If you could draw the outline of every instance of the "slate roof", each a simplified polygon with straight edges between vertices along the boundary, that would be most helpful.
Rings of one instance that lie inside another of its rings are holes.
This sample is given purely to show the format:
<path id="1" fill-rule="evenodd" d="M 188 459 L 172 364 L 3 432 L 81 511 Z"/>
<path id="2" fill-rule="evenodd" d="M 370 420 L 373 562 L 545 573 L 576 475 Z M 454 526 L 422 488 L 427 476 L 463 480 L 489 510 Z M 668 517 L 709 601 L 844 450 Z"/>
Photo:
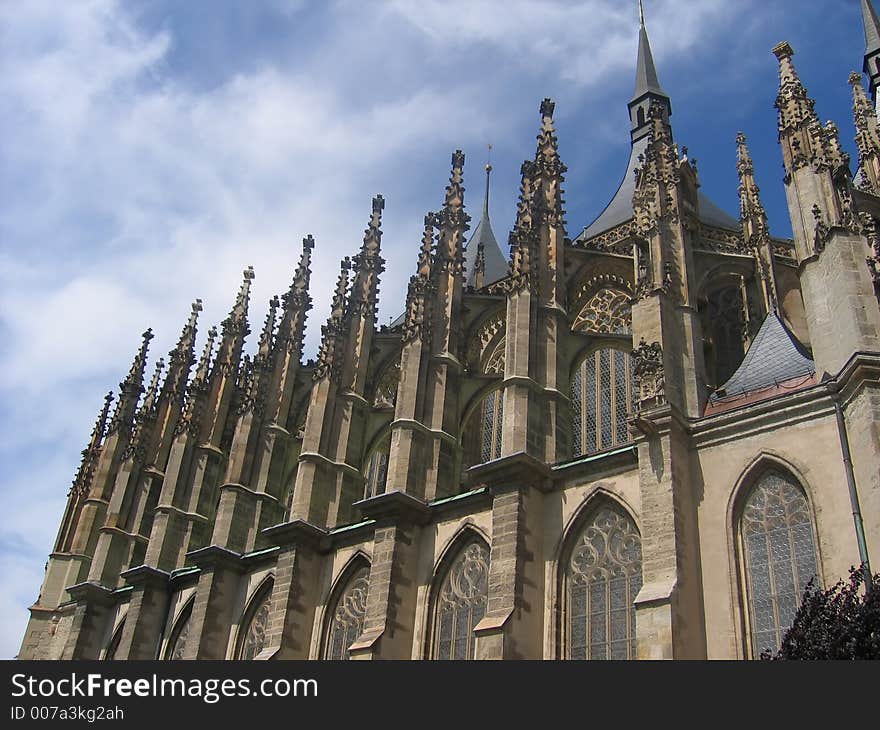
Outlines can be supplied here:
<path id="1" fill-rule="evenodd" d="M 723 399 L 771 387 L 779 383 L 814 374 L 816 365 L 775 312 L 771 312 L 764 321 L 740 366 L 727 382 L 710 396 L 710 403 L 715 403 Z"/>
<path id="2" fill-rule="evenodd" d="M 633 143 L 625 176 L 611 201 L 597 218 L 577 237 L 576 241 L 581 242 L 615 227 L 633 218 L 632 196 L 635 191 L 635 170 L 640 164 L 638 158 L 645 152 L 648 142 L 648 137 L 643 137 Z M 737 220 L 725 212 L 705 195 L 699 191 L 700 220 L 705 224 L 730 230 L 739 231 L 741 226 Z"/>
<path id="3" fill-rule="evenodd" d="M 491 226 L 488 208 L 488 200 L 489 188 L 487 175 L 487 181 L 482 216 L 473 234 L 467 243 L 464 252 L 466 277 L 466 284 L 473 286 L 475 279 L 474 267 L 477 257 L 477 252 L 481 241 L 483 246 L 485 264 L 483 278 L 484 284 L 492 283 L 501 279 L 507 275 L 508 263 L 498 243 Z"/>

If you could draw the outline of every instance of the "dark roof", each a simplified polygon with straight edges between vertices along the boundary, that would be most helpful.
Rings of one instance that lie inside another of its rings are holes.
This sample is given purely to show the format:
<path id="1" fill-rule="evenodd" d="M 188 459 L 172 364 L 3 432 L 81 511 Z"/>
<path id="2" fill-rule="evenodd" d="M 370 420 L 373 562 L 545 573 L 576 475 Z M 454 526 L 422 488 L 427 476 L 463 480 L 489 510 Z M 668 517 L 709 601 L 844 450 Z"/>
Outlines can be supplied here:
<path id="1" fill-rule="evenodd" d="M 482 243 L 484 254 L 484 269 L 483 280 L 485 285 L 500 280 L 506 276 L 508 267 L 506 258 L 502 252 L 491 226 L 488 209 L 488 175 L 487 177 L 487 186 L 483 209 L 482 216 L 473 234 L 465 247 L 464 253 L 466 272 L 466 284 L 473 286 L 475 278 L 474 268 L 480 243 Z"/>
<path id="2" fill-rule="evenodd" d="M 636 84 L 632 100 L 638 99 L 647 94 L 652 93 L 663 96 L 667 96 L 660 84 L 645 26 L 641 25 L 639 33 L 639 43 L 637 65 Z"/>
<path id="3" fill-rule="evenodd" d="M 577 238 L 577 242 L 582 242 L 594 236 L 609 230 L 633 218 L 632 198 L 635 191 L 635 170 L 640 164 L 638 158 L 646 151 L 648 138 L 644 137 L 633 143 L 630 157 L 625 176 L 613 198 L 603 211 Z M 699 191 L 700 220 L 708 225 L 736 231 L 740 230 L 740 222 L 725 212 L 705 195 Z"/>
<path id="4" fill-rule="evenodd" d="M 816 365 L 775 312 L 771 312 L 764 321 L 740 366 L 724 385 L 710 396 L 710 402 L 714 403 L 729 397 L 764 389 L 789 380 L 814 374 Z"/>
<path id="5" fill-rule="evenodd" d="M 864 24 L 864 28 L 866 44 L 866 56 L 880 50 L 880 19 L 870 0 L 862 0 L 861 4 Z"/>

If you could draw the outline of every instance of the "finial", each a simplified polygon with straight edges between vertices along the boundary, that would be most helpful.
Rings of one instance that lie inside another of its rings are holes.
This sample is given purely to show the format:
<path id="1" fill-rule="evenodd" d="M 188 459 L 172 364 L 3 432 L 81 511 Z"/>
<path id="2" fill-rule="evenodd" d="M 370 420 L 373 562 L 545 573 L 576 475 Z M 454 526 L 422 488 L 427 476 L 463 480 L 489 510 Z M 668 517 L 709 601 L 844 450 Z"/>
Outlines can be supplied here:
<path id="1" fill-rule="evenodd" d="M 548 118 L 552 119 L 555 108 L 555 104 L 551 98 L 543 98 L 540 108 L 540 112 L 543 118 Z"/>
<path id="2" fill-rule="evenodd" d="M 158 384 L 165 364 L 163 359 L 159 358 L 156 364 L 153 376 L 147 389 L 141 409 L 143 413 L 148 413 L 154 407 L 158 392 Z"/>
<path id="3" fill-rule="evenodd" d="M 96 448 L 99 444 L 104 434 L 110 407 L 114 398 L 113 392 L 109 391 L 105 396 L 103 405 L 95 424 L 92 434 L 91 445 Z"/>
<path id="4" fill-rule="evenodd" d="M 641 28 L 645 28 L 645 19 L 643 5 L 642 0 L 638 0 L 638 6 L 640 25 Z"/>
<path id="5" fill-rule="evenodd" d="M 304 251 L 308 250 L 309 251 L 313 250 L 315 246 L 315 242 L 313 237 L 310 233 L 303 239 L 303 243 L 302 241 Z"/>
<path id="6" fill-rule="evenodd" d="M 201 382 L 207 379 L 211 356 L 218 332 L 217 327 L 213 326 L 208 330 L 207 339 L 195 373 L 194 380 Z"/>
<path id="7" fill-rule="evenodd" d="M 490 142 L 487 146 L 487 162 L 485 168 L 487 175 L 491 172 L 493 168 L 491 164 L 491 153 L 493 146 Z"/>
<path id="8" fill-rule="evenodd" d="M 330 319 L 337 322 L 341 321 L 344 312 L 345 304 L 345 299 L 348 287 L 349 273 L 351 269 L 351 261 L 349 257 L 344 257 L 340 263 L 340 271 L 331 307 Z"/>
<path id="9" fill-rule="evenodd" d="M 265 320 L 258 347 L 258 353 L 264 357 L 268 356 L 271 349 L 272 338 L 276 317 L 276 313 L 280 303 L 278 296 L 273 296 L 269 301 L 269 306 L 267 315 Z"/>
<path id="10" fill-rule="evenodd" d="M 424 218 L 424 228 L 422 241 L 418 261 L 418 275 L 426 281 L 430 275 L 434 242 L 434 233 L 437 223 L 437 215 L 433 212 L 428 212 Z"/>
<path id="11" fill-rule="evenodd" d="M 773 48 L 772 51 L 776 57 L 780 62 L 786 59 L 790 58 L 794 55 L 794 51 L 791 45 L 786 41 L 782 41 Z"/>

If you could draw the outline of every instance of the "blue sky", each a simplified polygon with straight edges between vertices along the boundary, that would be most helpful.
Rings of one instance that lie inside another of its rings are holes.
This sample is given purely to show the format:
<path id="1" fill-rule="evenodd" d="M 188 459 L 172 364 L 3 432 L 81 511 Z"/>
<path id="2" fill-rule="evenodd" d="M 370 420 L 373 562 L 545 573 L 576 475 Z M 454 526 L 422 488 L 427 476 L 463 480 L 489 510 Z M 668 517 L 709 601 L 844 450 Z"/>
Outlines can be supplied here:
<path id="1" fill-rule="evenodd" d="M 0 406 L 0 499 L 0 658 L 16 654 L 76 466 L 105 392 L 123 378 L 145 327 L 154 327 L 153 356 L 170 350 L 196 296 L 205 300 L 200 337 L 229 310 L 245 265 L 256 267 L 250 322 L 260 325 L 269 296 L 286 288 L 306 233 L 316 236 L 312 310 L 307 335 L 308 355 L 314 354 L 339 259 L 359 246 L 375 192 L 386 197 L 380 315 L 384 320 L 402 311 L 406 280 L 414 268 L 424 212 L 441 205 L 451 151 L 461 147 L 468 156 L 465 177 L 471 214 L 479 215 L 487 142 L 493 143 L 492 222 L 502 243 L 513 220 L 520 162 L 533 154 L 541 98 L 554 97 L 561 154 L 569 169 L 565 188 L 570 236 L 598 215 L 620 182 L 628 155 L 627 101 L 632 92 L 637 40 L 637 3 L 618 0 L 265 0 L 41 1 L 0 0 Z M 778 235 L 789 235 L 774 109 L 778 69 L 769 49 L 783 38 L 795 46 L 795 62 L 822 118 L 837 122 L 845 147 L 855 155 L 848 74 L 860 68 L 864 44 L 858 0 L 645 0 L 647 24 L 661 80 L 673 103 L 674 137 L 698 159 L 703 191 L 735 216 L 738 211 L 734 137 L 740 129 L 748 135 L 771 226 Z"/>

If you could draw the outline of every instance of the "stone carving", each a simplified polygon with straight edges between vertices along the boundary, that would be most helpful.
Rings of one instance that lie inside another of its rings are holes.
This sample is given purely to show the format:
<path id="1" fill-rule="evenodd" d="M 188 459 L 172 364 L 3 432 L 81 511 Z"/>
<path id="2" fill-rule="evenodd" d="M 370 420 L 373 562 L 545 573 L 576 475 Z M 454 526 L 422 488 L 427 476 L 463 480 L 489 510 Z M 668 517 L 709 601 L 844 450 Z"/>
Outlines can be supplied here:
<path id="1" fill-rule="evenodd" d="M 665 402 L 665 386 L 664 371 L 661 346 L 659 342 L 646 343 L 643 338 L 639 345 L 632 353 L 632 365 L 637 395 L 635 406 L 637 410 L 659 406 Z"/>

